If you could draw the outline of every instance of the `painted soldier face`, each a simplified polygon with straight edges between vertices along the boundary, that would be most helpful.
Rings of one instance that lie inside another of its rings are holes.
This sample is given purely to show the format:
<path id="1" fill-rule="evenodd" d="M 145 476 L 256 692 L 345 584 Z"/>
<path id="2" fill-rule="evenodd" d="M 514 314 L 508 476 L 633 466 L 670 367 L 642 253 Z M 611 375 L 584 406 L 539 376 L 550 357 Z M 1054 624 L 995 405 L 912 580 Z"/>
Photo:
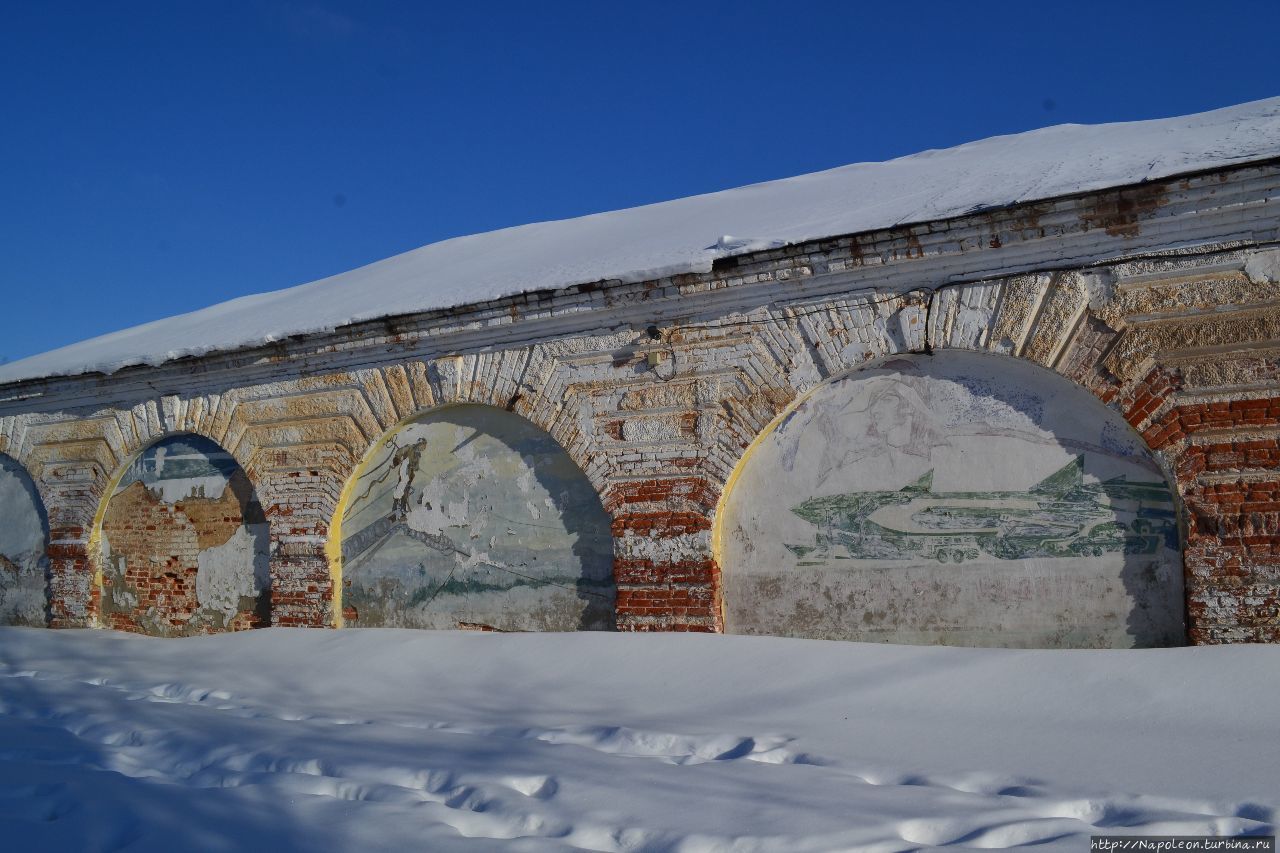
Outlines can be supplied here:
<path id="1" fill-rule="evenodd" d="M 894 393 L 886 393 L 879 396 L 868 409 L 869 419 L 876 435 L 888 436 L 893 429 L 901 425 L 903 418 L 903 408 L 901 399 Z"/>

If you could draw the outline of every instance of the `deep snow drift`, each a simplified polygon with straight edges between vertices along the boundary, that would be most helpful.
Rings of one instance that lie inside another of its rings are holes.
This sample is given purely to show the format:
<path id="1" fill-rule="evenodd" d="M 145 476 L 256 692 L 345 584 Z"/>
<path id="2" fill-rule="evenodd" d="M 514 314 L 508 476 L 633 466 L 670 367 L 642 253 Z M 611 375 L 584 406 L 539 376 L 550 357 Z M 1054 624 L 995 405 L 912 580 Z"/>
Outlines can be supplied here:
<path id="1" fill-rule="evenodd" d="M 1089 833 L 1273 834 L 1280 811 L 1280 747 L 1275 716 L 1280 700 L 1280 647 L 1249 646 L 1133 651 L 1017 651 L 910 647 L 722 636 L 574 634 L 504 635 L 383 630 L 270 630 L 187 640 L 159 640 L 108 632 L 0 628 L 0 835 L 10 849 L 172 851 L 262 850 L 769 851 L 908 850 L 934 846 L 986 848 L 1038 843 L 1045 850 L 1086 850 Z"/>
<path id="2" fill-rule="evenodd" d="M 45 376 L 116 370 L 133 364 L 157 364 L 179 357 L 260 344 L 359 321 L 459 306 L 521 293 L 610 279 L 638 281 L 671 274 L 708 271 L 716 258 L 769 247 L 957 216 L 977 210 L 1138 182 L 1280 156 L 1280 97 L 1185 117 L 1103 125 L 1062 125 L 930 151 L 881 163 L 865 163 L 673 201 L 572 219 L 526 225 L 438 242 L 340 275 L 276 292 L 243 297 L 191 313 L 157 321 L 0 366 L 0 383 Z"/>

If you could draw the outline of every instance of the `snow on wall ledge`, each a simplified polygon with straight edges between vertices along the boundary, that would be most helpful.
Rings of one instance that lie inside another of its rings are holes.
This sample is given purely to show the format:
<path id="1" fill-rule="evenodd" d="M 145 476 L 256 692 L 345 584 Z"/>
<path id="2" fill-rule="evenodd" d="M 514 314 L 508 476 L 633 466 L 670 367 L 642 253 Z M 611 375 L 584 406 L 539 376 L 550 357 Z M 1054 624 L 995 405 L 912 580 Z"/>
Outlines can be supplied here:
<path id="1" fill-rule="evenodd" d="M 679 273 L 708 271 L 715 259 L 767 248 L 905 224 L 945 219 L 984 209 L 1124 185 L 1280 156 L 1280 97 L 1185 117 L 1091 126 L 1063 125 L 930 151 L 881 163 L 865 163 L 683 199 L 567 220 L 531 224 L 439 242 L 329 278 L 283 290 L 239 298 L 197 311 L 116 332 L 0 367 L 0 383 L 62 375 L 99 372 L 256 345 L 378 318 L 452 308 L 529 292 L 611 279 L 630 283 Z"/>

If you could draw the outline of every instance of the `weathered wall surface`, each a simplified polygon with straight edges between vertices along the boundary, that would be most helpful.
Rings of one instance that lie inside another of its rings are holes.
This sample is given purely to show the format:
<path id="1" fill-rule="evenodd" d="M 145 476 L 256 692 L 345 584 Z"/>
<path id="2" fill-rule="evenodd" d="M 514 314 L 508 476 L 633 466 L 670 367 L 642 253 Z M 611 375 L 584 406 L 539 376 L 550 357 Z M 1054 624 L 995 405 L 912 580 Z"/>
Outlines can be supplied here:
<path id="1" fill-rule="evenodd" d="M 9 457 L 0 454 L 0 625 L 44 626 L 47 622 L 48 590 L 46 547 L 48 540 L 43 508 L 33 483 L 21 466 Z"/>
<path id="2" fill-rule="evenodd" d="M 267 625 L 269 608 L 268 531 L 250 482 L 232 457 L 211 441 L 195 436 L 176 436 L 159 441 L 142 452 L 126 470 L 106 504 L 100 531 L 102 578 L 101 619 L 109 627 L 161 636 L 183 636 Z"/>
<path id="3" fill-rule="evenodd" d="M 425 414 L 393 432 L 373 453 L 353 480 L 340 527 L 343 616 L 346 625 L 511 630 L 565 630 L 613 628 L 614 594 L 610 521 L 593 486 L 554 439 L 515 414 L 488 406 L 452 406 Z"/>
<path id="4" fill-rule="evenodd" d="M 1176 488 L 1186 530 L 1182 557 L 1189 642 L 1280 641 L 1280 164 L 1272 162 L 757 252 L 718 261 L 711 272 L 636 283 L 603 282 L 480 304 L 461 310 L 372 322 L 264 347 L 95 376 L 56 378 L 0 387 L 0 448 L 28 471 L 48 512 L 51 614 L 54 626 L 104 624 L 96 577 L 102 559 L 90 542 L 94 520 L 119 471 L 135 454 L 164 435 L 188 431 L 216 442 L 237 459 L 259 498 L 269 531 L 271 624 L 333 625 L 342 601 L 328 549 L 344 491 L 371 448 L 406 419 L 447 404 L 474 403 L 505 409 L 549 434 L 581 469 L 611 517 L 616 623 L 623 630 L 722 630 L 724 587 L 712 533 L 729 478 L 752 441 L 792 402 L 827 381 L 895 355 L 967 350 L 1010 356 L 1055 373 L 1091 394 L 1135 429 Z"/>
<path id="5" fill-rule="evenodd" d="M 1182 571 L 1174 497 L 1157 465 L 1130 426 L 1086 391 L 1034 364 L 999 356 L 947 351 L 931 356 L 900 356 L 816 388 L 751 450 L 722 507 L 720 521 L 726 628 L 730 632 L 898 642 L 1032 647 L 1117 647 L 1181 645 L 1185 636 Z"/>

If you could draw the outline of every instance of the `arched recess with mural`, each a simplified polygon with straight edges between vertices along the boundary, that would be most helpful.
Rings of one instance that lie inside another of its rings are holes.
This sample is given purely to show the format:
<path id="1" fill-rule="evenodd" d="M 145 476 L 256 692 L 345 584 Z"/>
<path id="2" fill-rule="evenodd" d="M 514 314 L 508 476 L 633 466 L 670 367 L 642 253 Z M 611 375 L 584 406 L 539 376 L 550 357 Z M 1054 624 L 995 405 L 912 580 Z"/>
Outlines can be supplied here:
<path id="1" fill-rule="evenodd" d="M 592 483 L 553 437 L 517 414 L 488 405 L 458 404 L 436 408 L 407 419 L 374 444 L 346 486 L 330 529 L 329 554 L 335 589 L 340 590 L 340 625 L 365 627 L 382 626 L 447 629 L 534 630 L 608 630 L 614 627 L 613 551 L 610 520 Z"/>
<path id="2" fill-rule="evenodd" d="M 31 478 L 17 461 L 0 453 L 0 543 L 0 625 L 44 626 L 48 624 L 49 588 L 47 548 L 48 542 L 48 522 L 43 504 Z"/>
<path id="3" fill-rule="evenodd" d="M 1022 647 L 1117 647 L 1181 645 L 1186 639 L 1178 498 L 1150 451 L 1120 415 L 1062 376 L 1019 358 L 946 349 L 935 355 L 895 355 L 818 386 L 777 418 L 753 443 L 732 474 L 717 514 L 716 551 L 722 569 L 725 625 L 727 632 L 911 643 Z"/>
<path id="4" fill-rule="evenodd" d="M 106 627 L 166 637 L 212 633 L 267 626 L 270 608 L 269 531 L 252 482 L 236 460 L 213 440 L 189 432 L 167 436 L 147 446 L 124 466 L 108 489 L 95 520 L 90 549 L 95 555 L 100 598 L 99 620 Z"/>

